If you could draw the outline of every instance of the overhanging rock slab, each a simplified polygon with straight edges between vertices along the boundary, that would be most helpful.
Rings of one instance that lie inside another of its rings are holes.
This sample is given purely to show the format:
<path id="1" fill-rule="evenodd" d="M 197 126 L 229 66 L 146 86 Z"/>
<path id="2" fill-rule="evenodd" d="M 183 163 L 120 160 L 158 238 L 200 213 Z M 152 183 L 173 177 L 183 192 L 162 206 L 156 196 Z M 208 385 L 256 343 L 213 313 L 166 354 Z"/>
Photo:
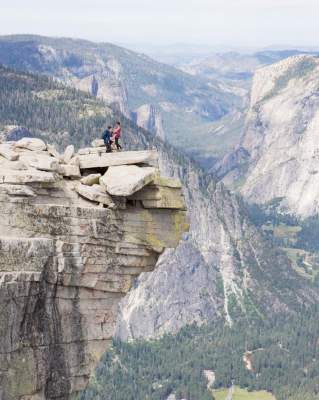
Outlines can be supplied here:
<path id="1" fill-rule="evenodd" d="M 118 166 L 110 167 L 104 175 L 100 180 L 101 185 L 105 187 L 106 191 L 110 194 L 116 196 L 130 196 L 141 189 L 148 184 L 154 180 L 156 175 L 156 169 L 152 167 L 146 167 L 142 168 L 135 165 L 129 165 L 125 166 Z"/>
<path id="2" fill-rule="evenodd" d="M 113 166 L 129 165 L 136 164 L 145 164 L 151 166 L 157 167 L 158 163 L 158 153 L 154 150 L 147 150 L 143 151 L 136 151 L 122 152 L 112 153 L 90 154 L 83 155 L 79 154 L 80 169 L 105 168 Z"/>

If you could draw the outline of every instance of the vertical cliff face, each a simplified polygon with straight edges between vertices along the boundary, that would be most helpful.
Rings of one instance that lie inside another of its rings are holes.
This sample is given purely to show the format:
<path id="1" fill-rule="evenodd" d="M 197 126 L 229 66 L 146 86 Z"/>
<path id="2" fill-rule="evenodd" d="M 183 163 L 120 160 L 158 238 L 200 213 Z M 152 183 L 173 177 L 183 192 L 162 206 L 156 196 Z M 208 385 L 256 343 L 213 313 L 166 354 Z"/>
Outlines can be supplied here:
<path id="1" fill-rule="evenodd" d="M 0 145 L 0 267 L 0 400 L 69 399 L 71 394 L 85 388 L 93 368 L 100 356 L 107 348 L 114 331 L 118 302 L 129 290 L 134 280 L 140 273 L 153 270 L 159 256 L 166 247 L 175 247 L 187 226 L 180 184 L 176 181 L 160 179 L 156 166 L 156 152 L 130 152 L 118 154 L 106 154 L 103 148 L 84 149 L 75 155 L 70 147 L 62 157 L 52 147 L 41 144 L 42 150 L 30 150 L 30 143 L 44 143 L 38 140 L 23 140 L 17 143 Z M 115 170 L 117 179 L 115 184 L 111 177 Z M 124 167 L 126 174 L 120 174 Z"/>
<path id="2" fill-rule="evenodd" d="M 165 140 L 165 133 L 163 127 L 162 116 L 159 108 L 151 104 L 144 104 L 137 109 L 131 113 L 132 120 L 139 126 L 161 138 L 163 140 Z"/>
<path id="3" fill-rule="evenodd" d="M 142 274 L 134 287 L 121 303 L 117 329 L 117 334 L 122 340 L 158 337 L 168 332 L 176 332 L 186 324 L 219 321 L 230 323 L 243 317 L 248 319 L 265 318 L 277 313 L 295 312 L 303 304 L 313 304 L 318 300 L 318 294 L 312 284 L 301 278 L 293 269 L 288 258 L 282 252 L 271 245 L 251 222 L 240 198 L 226 189 L 223 184 L 215 182 L 211 177 L 204 174 L 188 159 L 164 145 L 157 143 L 160 154 L 161 171 L 169 176 L 179 177 L 182 181 L 190 219 L 190 232 L 174 251 L 165 252 L 159 261 L 158 266 L 151 278 L 146 274 Z"/>
<path id="4" fill-rule="evenodd" d="M 301 55 L 288 58 L 275 64 L 258 70 L 254 77 L 251 95 L 251 101 L 245 128 L 245 132 L 241 140 L 240 148 L 226 157 L 215 169 L 216 174 L 228 184 L 239 186 L 242 194 L 251 202 L 266 205 L 272 202 L 278 204 L 280 211 L 297 215 L 303 218 L 318 214 L 319 177 L 318 144 L 317 136 L 319 120 L 318 107 L 318 90 L 319 62 L 318 58 L 308 55 Z"/>

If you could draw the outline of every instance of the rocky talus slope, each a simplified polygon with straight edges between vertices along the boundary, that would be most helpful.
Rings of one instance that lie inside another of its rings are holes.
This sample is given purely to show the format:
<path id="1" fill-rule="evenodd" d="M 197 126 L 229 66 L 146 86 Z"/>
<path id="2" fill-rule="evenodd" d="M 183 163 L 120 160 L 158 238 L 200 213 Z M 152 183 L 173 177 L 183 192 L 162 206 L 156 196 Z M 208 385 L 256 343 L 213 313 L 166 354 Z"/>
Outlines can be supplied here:
<path id="1" fill-rule="evenodd" d="M 159 256 L 166 247 L 176 247 L 184 231 L 188 229 L 184 202 L 179 181 L 162 178 L 159 173 L 156 151 L 140 151 L 106 154 L 103 147 L 85 148 L 75 154 L 73 146 L 68 146 L 62 156 L 51 146 L 39 139 L 24 138 L 18 141 L 0 144 L 0 379 L 0 400 L 70 399 L 71 395 L 84 388 L 97 361 L 107 348 L 114 332 L 118 303 L 131 287 L 135 277 L 142 272 L 153 270 Z"/>
<path id="2" fill-rule="evenodd" d="M 228 184 L 239 186 L 241 192 L 249 201 L 264 204 L 276 201 L 281 211 L 295 214 L 304 217 L 318 214 L 319 178 L 319 152 L 318 139 L 319 117 L 319 58 L 307 55 L 292 57 L 270 66 L 258 70 L 255 75 L 251 95 L 251 102 L 244 134 L 239 148 L 233 153 L 224 159 L 215 170 L 219 176 Z"/>

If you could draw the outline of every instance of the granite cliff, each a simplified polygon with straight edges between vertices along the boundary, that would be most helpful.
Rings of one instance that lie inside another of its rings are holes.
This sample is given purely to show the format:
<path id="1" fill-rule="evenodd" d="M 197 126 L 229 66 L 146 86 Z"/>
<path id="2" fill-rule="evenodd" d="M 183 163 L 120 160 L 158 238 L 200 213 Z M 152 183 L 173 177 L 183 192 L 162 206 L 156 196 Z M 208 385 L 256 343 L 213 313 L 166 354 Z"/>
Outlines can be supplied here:
<path id="1" fill-rule="evenodd" d="M 239 147 L 214 168 L 215 173 L 228 184 L 237 187 L 240 191 L 249 201 L 264 205 L 272 203 L 276 204 L 281 212 L 294 214 L 304 218 L 318 214 L 318 142 L 317 138 L 318 124 L 318 94 L 319 58 L 308 55 L 301 55 L 291 57 L 257 71 L 254 77 L 249 111 L 247 116 L 244 134 Z"/>
<path id="2" fill-rule="evenodd" d="M 114 333 L 118 302 L 130 289 L 135 278 L 142 272 L 153 270 L 159 256 L 166 247 L 176 247 L 187 226 L 184 202 L 179 181 L 160 177 L 156 151 L 141 151 L 106 154 L 99 141 L 94 142 L 95 147 L 82 149 L 75 153 L 73 146 L 68 146 L 62 155 L 52 146 L 39 139 L 22 138 L 18 141 L 0 144 L 0 265 L 0 400 L 69 399 L 72 395 L 85 387 L 96 363 L 107 348 Z"/>

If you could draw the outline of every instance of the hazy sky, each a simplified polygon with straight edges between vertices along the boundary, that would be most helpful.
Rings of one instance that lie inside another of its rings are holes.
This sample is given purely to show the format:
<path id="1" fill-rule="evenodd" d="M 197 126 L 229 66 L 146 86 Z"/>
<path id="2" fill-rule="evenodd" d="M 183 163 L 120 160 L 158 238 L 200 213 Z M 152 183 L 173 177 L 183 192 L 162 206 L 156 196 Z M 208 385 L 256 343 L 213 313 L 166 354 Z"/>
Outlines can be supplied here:
<path id="1" fill-rule="evenodd" d="M 34 33 L 46 35 L 79 37 L 100 41 L 138 43 L 172 44 L 177 42 L 190 43 L 200 43 L 216 45 L 227 45 L 262 46 L 278 44 L 307 45 L 319 46 L 319 0 L 0 0 L 0 34 L 25 33 Z"/>

